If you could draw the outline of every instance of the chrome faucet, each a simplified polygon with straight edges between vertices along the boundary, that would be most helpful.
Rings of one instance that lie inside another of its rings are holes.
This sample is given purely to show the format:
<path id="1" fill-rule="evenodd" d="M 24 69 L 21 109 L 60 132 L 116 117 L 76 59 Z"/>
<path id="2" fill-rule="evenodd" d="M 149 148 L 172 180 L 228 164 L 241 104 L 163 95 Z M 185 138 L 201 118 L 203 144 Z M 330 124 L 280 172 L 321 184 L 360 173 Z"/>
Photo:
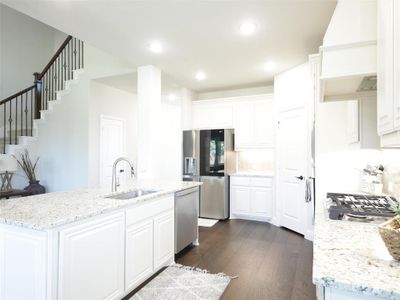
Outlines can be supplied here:
<path id="1" fill-rule="evenodd" d="M 112 181 L 111 192 L 116 192 L 119 185 L 119 184 L 117 181 L 116 171 L 116 167 L 119 162 L 124 161 L 128 163 L 130 167 L 131 171 L 131 177 L 134 177 L 135 173 L 134 172 L 133 164 L 128 159 L 124 157 L 119 157 L 121 158 L 116 159 L 113 165 L 112 170 Z"/>

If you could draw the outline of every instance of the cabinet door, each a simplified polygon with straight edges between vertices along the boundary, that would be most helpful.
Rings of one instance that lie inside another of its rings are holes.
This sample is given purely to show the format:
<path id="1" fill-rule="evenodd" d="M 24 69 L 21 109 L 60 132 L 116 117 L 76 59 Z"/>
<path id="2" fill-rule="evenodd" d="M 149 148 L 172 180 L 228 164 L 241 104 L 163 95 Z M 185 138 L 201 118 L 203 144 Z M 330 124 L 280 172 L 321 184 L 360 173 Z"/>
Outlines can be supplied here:
<path id="1" fill-rule="evenodd" d="M 260 148 L 273 147 L 274 143 L 275 131 L 275 127 L 273 103 L 272 101 L 262 102 L 253 104 L 254 115 L 254 119 L 252 120 L 254 128 L 254 141 L 253 143 L 255 147 Z"/>
<path id="2" fill-rule="evenodd" d="M 59 275 L 59 299 L 111 299 L 120 298 L 124 291 L 124 213 L 118 213 L 106 217 L 71 227 L 60 231 Z"/>
<path id="3" fill-rule="evenodd" d="M 252 147 L 254 136 L 254 109 L 252 103 L 248 103 L 244 104 L 239 104 L 235 107 L 234 118 L 235 140 L 235 150 Z"/>
<path id="4" fill-rule="evenodd" d="M 400 1 L 396 0 L 394 2 L 394 61 L 394 126 L 396 129 L 400 129 Z"/>
<path id="5" fill-rule="evenodd" d="M 233 214 L 237 213 L 238 214 L 250 214 L 251 210 L 251 189 L 247 187 L 240 187 L 232 186 L 231 189 L 231 194 L 232 212 Z"/>
<path id="6" fill-rule="evenodd" d="M 393 72 L 394 74 L 393 60 L 393 0 L 378 0 L 378 37 L 377 52 L 378 50 L 377 61 L 378 89 L 378 117 L 377 121 L 378 125 L 378 132 L 380 135 L 392 131 L 394 126 L 394 122 L 393 107 L 394 103 L 393 98 Z"/>
<path id="7" fill-rule="evenodd" d="M 134 289 L 148 277 L 153 273 L 153 220 L 149 220 L 128 227 L 126 231 L 126 249 L 125 289 L 126 292 Z"/>
<path id="8" fill-rule="evenodd" d="M 272 203 L 273 197 L 272 192 L 272 188 L 252 188 L 251 203 L 251 211 L 252 215 L 263 217 L 271 218 L 272 216 Z"/>
<path id="9" fill-rule="evenodd" d="M 154 269 L 155 271 L 166 265 L 173 260 L 174 256 L 174 211 L 171 211 L 158 216 L 154 220 Z"/>
<path id="10" fill-rule="evenodd" d="M 347 126 L 347 140 L 349 144 L 351 144 L 358 143 L 360 139 L 358 138 L 360 137 L 359 130 L 359 103 L 356 99 L 352 101 L 347 101 L 347 116 L 346 120 Z"/>

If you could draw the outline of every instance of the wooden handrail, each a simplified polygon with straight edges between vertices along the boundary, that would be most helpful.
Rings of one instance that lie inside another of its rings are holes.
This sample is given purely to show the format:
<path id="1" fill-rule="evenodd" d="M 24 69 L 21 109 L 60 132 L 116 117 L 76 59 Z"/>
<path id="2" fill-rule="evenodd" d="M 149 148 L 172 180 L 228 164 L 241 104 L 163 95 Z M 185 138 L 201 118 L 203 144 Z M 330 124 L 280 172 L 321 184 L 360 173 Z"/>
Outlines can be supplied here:
<path id="1" fill-rule="evenodd" d="M 52 65 L 56 60 L 60 54 L 62 52 L 73 37 L 70 35 L 69 35 L 59 48 L 57 51 L 46 66 L 45 67 L 38 77 L 37 79 L 39 80 L 43 79 L 42 78 Z"/>
<path id="2" fill-rule="evenodd" d="M 17 93 L 6 98 L 1 101 L 0 100 L 0 105 L 4 104 L 4 103 L 8 102 L 17 97 L 22 95 L 23 94 L 36 87 L 36 85 L 33 85 Z"/>

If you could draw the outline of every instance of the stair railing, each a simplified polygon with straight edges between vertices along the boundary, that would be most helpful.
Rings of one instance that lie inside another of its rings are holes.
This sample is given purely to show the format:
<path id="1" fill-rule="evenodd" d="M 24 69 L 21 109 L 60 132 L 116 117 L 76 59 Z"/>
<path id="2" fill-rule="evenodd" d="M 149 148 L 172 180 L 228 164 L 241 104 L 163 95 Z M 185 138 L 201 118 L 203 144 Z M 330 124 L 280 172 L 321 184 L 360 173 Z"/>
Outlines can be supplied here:
<path id="1" fill-rule="evenodd" d="M 18 144 L 18 136 L 33 136 L 33 119 L 40 119 L 41 110 L 46 110 L 50 101 L 56 100 L 57 97 L 56 92 L 65 89 L 65 80 L 73 80 L 73 71 L 84 67 L 84 42 L 71 36 L 68 36 L 45 67 L 41 73 L 34 73 L 34 84 L 31 86 L 1 101 L 0 102 L 0 117 L 3 117 L 3 129 L 3 153 L 5 153 L 6 144 Z"/>

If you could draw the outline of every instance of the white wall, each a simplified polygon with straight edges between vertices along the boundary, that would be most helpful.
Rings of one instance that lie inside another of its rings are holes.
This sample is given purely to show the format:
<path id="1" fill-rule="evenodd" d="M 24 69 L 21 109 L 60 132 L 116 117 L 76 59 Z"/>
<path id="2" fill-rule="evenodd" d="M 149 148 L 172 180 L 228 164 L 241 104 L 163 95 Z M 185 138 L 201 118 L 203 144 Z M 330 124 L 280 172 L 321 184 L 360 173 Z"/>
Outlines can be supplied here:
<path id="1" fill-rule="evenodd" d="M 90 83 L 89 108 L 89 146 L 88 156 L 89 164 L 88 183 L 89 187 L 94 187 L 99 186 L 100 160 L 100 120 L 102 115 L 125 120 L 126 132 L 125 130 L 126 148 L 126 157 L 133 161 L 135 168 L 137 164 L 137 99 L 136 95 L 131 93 L 102 84 L 92 80 Z"/>
<path id="2" fill-rule="evenodd" d="M 41 72 L 53 55 L 57 42 L 65 35 L 57 30 L 34 19 L 28 16 L 18 12 L 0 3 L 0 100 L 5 98 L 33 84 L 33 72 Z"/>

